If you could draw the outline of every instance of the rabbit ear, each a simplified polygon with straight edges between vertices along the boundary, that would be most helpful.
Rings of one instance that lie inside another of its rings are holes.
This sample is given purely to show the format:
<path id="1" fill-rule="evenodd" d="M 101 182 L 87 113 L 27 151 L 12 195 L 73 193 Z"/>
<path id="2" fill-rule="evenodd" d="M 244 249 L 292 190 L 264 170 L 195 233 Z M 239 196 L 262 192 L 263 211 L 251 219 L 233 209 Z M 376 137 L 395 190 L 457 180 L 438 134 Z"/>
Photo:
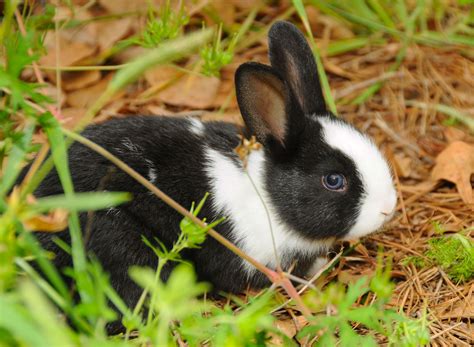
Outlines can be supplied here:
<path id="1" fill-rule="evenodd" d="M 268 35 L 269 39 L 269 54 L 271 65 L 276 72 L 280 74 L 291 90 L 293 97 L 304 114 L 320 114 L 326 112 L 326 107 L 320 83 L 315 60 L 311 50 L 304 36 L 293 24 L 283 21 L 278 21 L 271 28 Z"/>
<path id="2" fill-rule="evenodd" d="M 264 143 L 271 137 L 284 145 L 288 126 L 287 107 L 288 92 L 284 83 L 278 75 L 274 73 L 270 67 L 259 63 L 250 62 L 242 64 L 237 70 L 235 76 L 236 90 L 238 103 L 245 122 L 250 131 L 256 136 L 259 142 Z"/>

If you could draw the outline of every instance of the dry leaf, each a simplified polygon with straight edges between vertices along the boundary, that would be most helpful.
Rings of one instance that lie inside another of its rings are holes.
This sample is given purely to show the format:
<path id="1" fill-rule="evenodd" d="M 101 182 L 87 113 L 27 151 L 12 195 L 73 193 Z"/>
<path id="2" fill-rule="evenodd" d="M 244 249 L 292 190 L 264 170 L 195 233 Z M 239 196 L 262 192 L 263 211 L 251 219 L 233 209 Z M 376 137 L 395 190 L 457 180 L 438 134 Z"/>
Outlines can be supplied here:
<path id="1" fill-rule="evenodd" d="M 58 209 L 53 211 L 46 215 L 39 215 L 31 218 L 23 222 L 25 228 L 31 231 L 46 232 L 58 232 L 63 230 L 67 227 L 68 223 L 68 212 L 62 209 Z"/>
<path id="2" fill-rule="evenodd" d="M 395 168 L 399 177 L 407 178 L 410 177 L 412 170 L 412 159 L 402 153 L 398 153 L 393 156 L 393 161 L 395 165 Z"/>
<path id="3" fill-rule="evenodd" d="M 452 143 L 439 154 L 436 159 L 436 164 L 432 172 L 432 179 L 437 180 L 446 180 L 455 184 L 462 199 L 465 203 L 474 204 L 473 191 L 471 184 L 471 177 L 474 173 L 474 146 L 473 146 L 461 141 L 456 141 Z"/>
<path id="4" fill-rule="evenodd" d="M 40 65 L 51 66 L 56 66 L 56 62 L 58 66 L 71 66 L 92 55 L 96 52 L 96 46 L 92 46 L 84 43 L 78 42 L 72 42 L 61 38 L 60 40 L 58 56 L 58 60 L 56 60 L 56 52 L 57 50 L 55 46 L 51 47 L 48 51 L 48 54 L 40 59 Z"/>
<path id="5" fill-rule="evenodd" d="M 474 319 L 474 296 L 471 296 L 465 300 L 461 300 L 454 303 L 454 307 L 452 307 L 452 303 L 448 303 L 447 308 L 444 304 L 442 308 L 444 311 L 448 311 L 443 313 L 438 310 L 438 314 L 439 314 L 438 318 L 445 319 Z"/>
<path id="6" fill-rule="evenodd" d="M 235 152 L 243 162 L 243 166 L 246 167 L 247 165 L 248 156 L 253 150 L 257 151 L 261 149 L 262 145 L 256 140 L 255 136 L 251 136 L 250 140 L 244 138 L 239 135 L 241 138 L 241 142 L 234 150 Z"/>
<path id="7" fill-rule="evenodd" d="M 278 320 L 274 322 L 275 327 L 288 337 L 288 338 L 293 339 L 296 335 L 302 328 L 308 324 L 308 322 L 304 316 L 297 316 L 293 318 L 295 319 L 290 319 Z M 272 337 L 270 341 L 270 345 L 278 345 L 276 346 L 284 345 L 284 341 L 283 338 L 277 335 L 271 334 Z"/>
<path id="8" fill-rule="evenodd" d="M 75 126 L 85 114 L 87 109 L 83 108 L 75 108 L 69 107 L 71 108 L 65 108 L 61 110 L 61 114 L 63 119 L 61 123 L 68 129 L 73 129 Z"/>
<path id="9" fill-rule="evenodd" d="M 119 20 L 111 21 L 99 22 L 95 23 L 96 27 L 97 35 L 97 39 L 100 50 L 102 52 L 110 48 L 118 41 L 124 38 L 129 34 L 131 30 L 132 18 L 128 17 Z"/>
<path id="10" fill-rule="evenodd" d="M 160 88 L 171 82 L 178 77 L 182 75 L 182 72 L 170 65 L 163 65 L 146 71 L 144 75 L 146 80 L 151 87 L 156 88 Z"/>
<path id="11" fill-rule="evenodd" d="M 451 126 L 444 129 L 443 132 L 448 143 L 450 143 L 456 141 L 462 141 L 468 136 L 465 132 L 460 129 Z"/>
<path id="12" fill-rule="evenodd" d="M 67 102 L 71 107 L 78 108 L 88 108 L 93 104 L 106 88 L 113 74 L 109 74 L 103 79 L 98 83 L 88 87 L 72 92 L 67 95 Z M 123 91 L 114 96 L 114 99 L 121 97 L 123 95 Z"/>
<path id="13" fill-rule="evenodd" d="M 108 12 L 113 13 L 120 13 L 136 11 L 142 10 L 146 11 L 150 3 L 157 5 L 162 1 L 158 1 L 136 0 L 131 1 L 129 0 L 99 0 L 100 5 L 105 8 Z"/>
<path id="14" fill-rule="evenodd" d="M 101 76 L 100 72 L 97 70 L 90 70 L 92 71 L 74 72 L 68 72 L 62 74 L 62 88 L 67 91 L 71 91 L 80 89 L 91 85 L 95 83 L 100 80 Z"/>
<path id="15" fill-rule="evenodd" d="M 340 270 L 337 276 L 339 282 L 346 284 L 354 284 L 362 278 L 366 278 L 365 279 L 373 277 L 375 273 L 373 270 L 366 270 L 362 272 L 356 273 L 351 272 L 353 271 L 347 270 Z"/>
<path id="16" fill-rule="evenodd" d="M 231 0 L 230 2 L 236 6 L 236 7 L 241 9 L 242 10 L 249 10 L 256 7 L 261 5 L 264 2 L 261 0 Z"/>
<path id="17" fill-rule="evenodd" d="M 219 15 L 219 17 L 226 26 L 230 27 L 234 24 L 235 20 L 235 8 L 234 4 L 228 2 L 222 1 L 214 1 L 212 4 L 215 10 Z M 214 23 L 214 19 L 210 19 L 210 24 Z"/>
<path id="18" fill-rule="evenodd" d="M 121 51 L 112 57 L 114 63 L 120 64 L 124 64 L 134 60 L 144 55 L 147 51 L 147 49 L 140 46 L 130 46 Z"/>
<path id="19" fill-rule="evenodd" d="M 243 125 L 243 120 L 241 115 L 239 111 L 237 110 L 233 110 L 235 111 L 230 111 L 222 113 L 216 112 L 212 112 L 204 113 L 201 118 L 204 121 L 223 121 L 233 123 L 239 125 Z"/>
<path id="20" fill-rule="evenodd" d="M 221 81 L 217 77 L 196 76 L 194 75 L 190 76 L 186 75 L 179 79 L 177 82 L 173 83 L 167 88 L 161 91 L 157 96 L 158 100 L 170 105 L 179 106 L 183 106 L 195 109 L 203 109 L 211 107 L 216 96 Z"/>
<path id="21" fill-rule="evenodd" d="M 42 86 L 39 90 L 41 93 L 49 97 L 54 100 L 55 105 L 57 105 L 62 106 L 65 102 L 66 98 L 63 92 L 55 86 L 49 83 L 45 84 L 47 85 Z"/>

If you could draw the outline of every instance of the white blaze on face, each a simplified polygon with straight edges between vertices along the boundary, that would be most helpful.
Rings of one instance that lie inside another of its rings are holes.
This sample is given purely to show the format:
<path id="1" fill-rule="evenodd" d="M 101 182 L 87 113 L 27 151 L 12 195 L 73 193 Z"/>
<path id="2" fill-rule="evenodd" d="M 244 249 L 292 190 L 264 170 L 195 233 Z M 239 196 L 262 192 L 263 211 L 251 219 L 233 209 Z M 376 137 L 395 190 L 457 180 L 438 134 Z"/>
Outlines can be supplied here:
<path id="1" fill-rule="evenodd" d="M 317 119 L 323 127 L 323 136 L 326 142 L 332 147 L 339 150 L 353 161 L 359 174 L 366 194 L 362 197 L 359 214 L 355 223 L 344 239 L 351 239 L 361 237 L 377 230 L 386 222 L 392 218 L 395 209 L 397 197 L 389 167 L 385 159 L 372 140 L 344 122 L 332 119 L 328 117 L 319 117 Z"/>

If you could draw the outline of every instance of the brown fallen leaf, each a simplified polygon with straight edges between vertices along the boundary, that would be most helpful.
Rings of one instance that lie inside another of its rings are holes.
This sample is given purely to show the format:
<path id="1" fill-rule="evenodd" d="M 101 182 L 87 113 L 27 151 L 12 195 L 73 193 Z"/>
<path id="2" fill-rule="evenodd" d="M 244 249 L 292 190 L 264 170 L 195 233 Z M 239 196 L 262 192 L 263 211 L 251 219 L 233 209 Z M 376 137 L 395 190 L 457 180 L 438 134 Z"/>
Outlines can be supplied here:
<path id="1" fill-rule="evenodd" d="M 82 89 L 72 92 L 67 95 L 67 102 L 69 106 L 76 108 L 87 108 L 91 106 L 103 92 L 112 78 L 114 74 L 109 74 L 104 78 L 97 83 Z M 123 96 L 124 92 L 119 92 L 114 96 L 114 100 Z"/>
<path id="2" fill-rule="evenodd" d="M 121 13 L 135 11 L 147 11 L 148 6 L 159 5 L 160 1 L 156 1 L 136 0 L 132 1 L 128 0 L 98 0 L 99 4 L 106 9 L 109 13 Z"/>
<path id="3" fill-rule="evenodd" d="M 64 230 L 68 224 L 68 211 L 61 209 L 56 209 L 44 215 L 38 215 L 22 220 L 22 222 L 26 229 L 30 231 L 53 232 L 58 232 Z M 24 211 L 24 206 L 20 199 L 20 189 L 16 185 L 7 199 L 10 206 L 21 215 Z M 36 204 L 36 198 L 32 195 L 28 195 L 26 199 L 27 203 L 31 205 Z"/>
<path id="4" fill-rule="evenodd" d="M 203 114 L 201 118 L 204 121 L 221 121 L 233 123 L 239 125 L 243 125 L 243 122 L 242 117 L 239 111 L 237 110 L 232 110 L 234 111 L 223 112 L 225 113 L 213 112 L 208 112 Z"/>
<path id="5" fill-rule="evenodd" d="M 261 149 L 262 145 L 256 140 L 255 136 L 252 136 L 249 140 L 245 138 L 241 137 L 241 142 L 234 150 L 235 152 L 243 162 L 243 166 L 246 167 L 247 165 L 248 156 L 253 150 L 257 151 Z"/>
<path id="6" fill-rule="evenodd" d="M 402 153 L 395 153 L 393 157 L 393 162 L 396 170 L 399 177 L 405 178 L 410 177 L 412 170 L 412 159 Z"/>
<path id="7" fill-rule="evenodd" d="M 132 18 L 122 18 L 122 19 L 106 22 L 108 21 L 93 23 L 96 25 L 97 37 L 98 44 L 101 52 L 111 48 L 116 42 L 124 38 L 129 34 L 131 30 Z"/>
<path id="8" fill-rule="evenodd" d="M 463 201 L 468 204 L 474 204 L 473 191 L 471 184 L 471 177 L 474 173 L 474 146 L 473 146 L 461 141 L 456 141 L 447 146 L 436 158 L 436 164 L 432 171 L 431 176 L 433 180 L 445 180 L 454 183 Z"/>
<path id="9" fill-rule="evenodd" d="M 62 122 L 62 125 L 68 129 L 73 129 L 84 115 L 85 115 L 87 109 L 83 108 L 75 108 L 69 107 L 61 110 L 61 114 L 63 118 Z"/>
<path id="10" fill-rule="evenodd" d="M 195 109 L 203 109 L 211 107 L 216 96 L 221 81 L 215 77 L 210 77 L 198 75 L 187 76 L 187 75 L 182 77 L 177 81 L 158 93 L 157 99 L 164 103 L 176 106 L 183 106 Z"/>
<path id="11" fill-rule="evenodd" d="M 57 47 L 55 44 L 50 47 L 47 54 L 40 59 L 40 65 L 51 66 L 56 66 L 56 62 L 58 66 L 71 66 L 80 61 L 91 56 L 96 52 L 97 48 L 96 46 L 78 41 L 72 41 L 65 38 L 61 36 L 59 40 L 59 50 L 56 57 Z"/>
<path id="12" fill-rule="evenodd" d="M 438 310 L 438 317 L 442 319 L 474 319 L 474 296 L 470 296 L 464 300 L 461 300 L 453 304 L 449 303 L 448 305 L 442 305 Z"/>
<path id="13" fill-rule="evenodd" d="M 58 232 L 63 230 L 67 227 L 68 223 L 68 211 L 61 209 L 57 209 L 45 215 L 38 215 L 23 221 L 25 228 L 30 231 L 43 232 Z"/>
<path id="14" fill-rule="evenodd" d="M 465 132 L 460 129 L 450 126 L 451 127 L 446 127 L 443 131 L 445 137 L 449 144 L 450 143 L 456 141 L 462 141 L 468 136 Z"/>
<path id="15" fill-rule="evenodd" d="M 46 83 L 46 85 L 42 86 L 39 90 L 41 93 L 49 97 L 53 100 L 54 100 L 55 105 L 61 106 L 65 104 L 66 97 L 62 90 L 59 89 L 55 86 L 49 83 Z"/>
<path id="16" fill-rule="evenodd" d="M 62 88 L 66 91 L 71 91 L 81 89 L 88 86 L 93 84 L 100 80 L 101 76 L 100 72 L 97 70 L 90 70 L 92 71 L 74 72 L 68 72 L 62 74 Z"/>
<path id="17" fill-rule="evenodd" d="M 274 322 L 275 327 L 290 339 L 293 339 L 300 330 L 308 324 L 308 322 L 305 317 L 301 316 L 297 316 L 293 318 L 295 319 L 290 319 L 278 320 Z M 270 341 L 270 345 L 283 346 L 285 342 L 283 338 L 275 334 L 271 334 L 272 337 Z"/>
<path id="18" fill-rule="evenodd" d="M 163 65 L 146 71 L 144 75 L 145 79 L 151 87 L 158 88 L 163 87 L 172 82 L 178 77 L 182 75 L 181 71 L 171 65 Z"/>

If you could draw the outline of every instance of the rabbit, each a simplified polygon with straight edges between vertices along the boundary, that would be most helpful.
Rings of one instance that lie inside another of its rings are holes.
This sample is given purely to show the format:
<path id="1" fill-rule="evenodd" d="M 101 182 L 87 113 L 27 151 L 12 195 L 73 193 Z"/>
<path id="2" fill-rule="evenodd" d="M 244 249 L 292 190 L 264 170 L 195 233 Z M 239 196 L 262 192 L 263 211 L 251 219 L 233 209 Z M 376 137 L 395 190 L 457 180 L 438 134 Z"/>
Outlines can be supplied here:
<path id="1" fill-rule="evenodd" d="M 376 231 L 393 216 L 397 200 L 390 168 L 384 157 L 370 138 L 327 110 L 323 95 L 313 54 L 303 34 L 290 22 L 280 21 L 273 24 L 268 34 L 270 66 L 254 62 L 246 62 L 238 67 L 235 78 L 237 100 L 245 125 L 243 131 L 238 125 L 222 122 L 206 122 L 190 117 L 135 116 L 112 120 L 86 128 L 83 135 L 114 154 L 186 208 L 201 200 L 207 191 L 210 195 L 199 215 L 213 221 L 223 216 L 227 219 L 217 226 L 216 230 L 258 261 L 271 268 L 276 268 L 278 258 L 282 269 L 301 277 L 315 272 L 331 245 L 337 240 L 358 238 Z M 132 192 L 134 198 L 125 204 L 96 212 L 91 217 L 84 213 L 80 217 L 87 252 L 94 255 L 109 274 L 112 285 L 130 307 L 134 307 L 142 291 L 129 277 L 127 269 L 133 265 L 157 268 L 157 255 L 142 241 L 142 235 L 149 240 L 157 238 L 170 249 L 180 233 L 179 224 L 183 217 L 106 159 L 77 142 L 69 148 L 69 163 L 75 190 L 80 193 L 100 190 Z M 209 282 L 215 292 L 237 293 L 249 288 L 258 289 L 269 285 L 269 280 L 252 266 L 209 236 L 198 249 L 188 249 L 183 252 L 183 258 L 193 263 L 199 280 Z M 38 233 L 37 238 L 44 248 L 55 254 L 54 263 L 60 269 L 71 265 L 71 257 L 54 243 L 55 236 L 70 242 L 68 229 L 56 234 Z M 36 197 L 63 193 L 57 173 L 53 170 L 35 192 Z M 242 131 L 245 136 L 255 136 L 262 148 L 250 151 L 245 164 L 236 153 Z M 174 266 L 171 262 L 162 271 L 162 278 L 165 282 Z"/>

